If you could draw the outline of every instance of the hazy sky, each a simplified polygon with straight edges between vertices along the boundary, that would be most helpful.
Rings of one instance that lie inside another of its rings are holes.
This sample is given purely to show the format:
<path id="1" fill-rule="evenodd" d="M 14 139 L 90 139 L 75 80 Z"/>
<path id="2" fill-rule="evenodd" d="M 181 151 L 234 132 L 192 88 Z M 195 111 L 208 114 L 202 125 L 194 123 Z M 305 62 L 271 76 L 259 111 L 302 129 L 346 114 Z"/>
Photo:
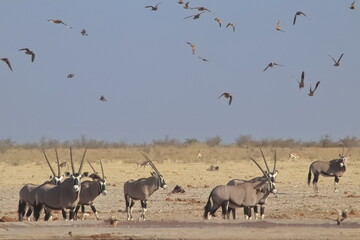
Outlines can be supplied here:
<path id="1" fill-rule="evenodd" d="M 360 88 L 360 9 L 349 10 L 352 0 L 264 0 L 190 1 L 190 7 L 204 6 L 212 11 L 204 13 L 196 20 L 183 18 L 200 12 L 186 9 L 175 0 L 133 0 L 129 1 L 71 0 L 54 1 L 28 0 L 3 0 L 0 9 L 0 32 L 1 36 L 0 57 L 7 57 L 11 61 L 13 73 L 2 60 L 0 66 L 1 81 L 0 96 L 1 112 L 0 139 L 9 138 L 19 143 L 39 141 L 42 137 L 60 140 L 72 140 L 82 136 L 109 141 L 125 141 L 129 143 L 141 143 L 168 137 L 182 141 L 187 138 L 195 138 L 201 141 L 219 135 L 225 144 L 233 142 L 241 135 L 251 135 L 254 139 L 271 138 L 293 138 L 297 140 L 317 140 L 328 134 L 335 140 L 347 136 L 360 136 L 359 92 Z M 301 71 L 305 71 L 305 88 L 300 91 L 295 78 L 300 79 Z M 318 80 L 322 82 L 313 97 L 308 96 L 310 82 L 313 87 Z M 30 48 L 37 56 L 32 64 L 30 56 L 18 49 Z M 224 92 L 230 92 L 233 96 L 233 103 L 228 106 L 228 99 L 218 97 Z M 334 67 L 330 54 L 337 59 L 344 52 L 340 67 Z M 303 11 L 308 17 L 299 16 L 294 26 L 292 22 L 296 11 Z M 262 71 L 270 61 L 284 65 Z M 47 21 L 49 19 L 60 19 L 73 28 Z M 224 27 L 229 21 L 236 24 L 236 32 Z M 187 41 L 197 45 L 197 53 L 193 55 Z M 156 12 L 144 7 L 160 3 Z M 278 19 L 281 23 L 283 32 L 274 30 Z M 215 17 L 222 19 L 222 28 L 214 21 Z M 98 101 L 101 94 L 107 98 L 107 102 Z M 79 33 L 85 28 L 89 36 L 83 36 Z M 75 73 L 75 78 L 67 78 L 68 73 Z M 209 62 L 204 62 L 198 57 L 207 58 Z"/>

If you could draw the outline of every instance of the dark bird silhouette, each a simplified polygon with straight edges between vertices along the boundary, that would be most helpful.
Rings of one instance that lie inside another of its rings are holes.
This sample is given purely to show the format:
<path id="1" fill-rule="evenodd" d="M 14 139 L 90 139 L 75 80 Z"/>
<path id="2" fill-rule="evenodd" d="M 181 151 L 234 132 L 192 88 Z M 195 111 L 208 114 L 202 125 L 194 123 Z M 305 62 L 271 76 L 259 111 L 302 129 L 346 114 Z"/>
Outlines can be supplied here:
<path id="1" fill-rule="evenodd" d="M 349 8 L 352 10 L 355 10 L 356 6 L 355 5 L 355 1 L 353 1 Z"/>
<path id="2" fill-rule="evenodd" d="M 66 26 L 67 28 L 72 29 L 72 27 L 64 23 L 62 20 L 58 19 L 48 19 L 48 21 L 56 24 L 62 24 Z"/>
<path id="3" fill-rule="evenodd" d="M 157 11 L 158 9 L 158 5 L 162 3 L 161 2 L 159 3 L 154 6 L 148 5 L 150 6 L 145 6 L 145 8 L 151 8 L 152 11 Z"/>
<path id="4" fill-rule="evenodd" d="M 7 64 L 11 71 L 13 71 L 12 66 L 11 68 L 11 64 L 8 58 L 1 58 L 1 60 L 5 62 Z"/>
<path id="5" fill-rule="evenodd" d="M 197 9 L 199 11 L 203 11 L 212 12 L 210 10 L 205 7 L 194 7 L 190 9 Z"/>
<path id="6" fill-rule="evenodd" d="M 263 71 L 264 72 L 265 71 L 270 67 L 271 68 L 275 66 L 284 66 L 279 64 L 278 64 L 274 62 L 270 62 Z"/>
<path id="7" fill-rule="evenodd" d="M 70 237 L 71 239 L 73 236 L 72 231 L 69 231 L 68 234 Z"/>
<path id="8" fill-rule="evenodd" d="M 186 2 L 183 8 L 186 9 L 190 9 L 189 3 L 191 2 Z"/>
<path id="9" fill-rule="evenodd" d="M 293 21 L 293 25 L 295 25 L 297 17 L 298 16 L 302 15 L 306 17 L 308 16 L 304 13 L 300 11 L 297 11 L 295 14 Z"/>
<path id="10" fill-rule="evenodd" d="M 88 34 L 84 28 L 81 32 L 82 35 L 84 36 L 88 36 Z"/>
<path id="11" fill-rule="evenodd" d="M 26 51 L 24 53 L 28 55 L 31 55 L 31 61 L 33 62 L 35 58 L 35 53 L 28 48 L 21 48 L 23 49 L 19 49 L 19 51 Z"/>
<path id="12" fill-rule="evenodd" d="M 184 3 L 183 0 L 178 0 L 177 4 L 178 3 L 179 4 L 183 4 Z"/>
<path id="13" fill-rule="evenodd" d="M 107 101 L 107 100 L 103 95 L 98 99 L 103 102 Z"/>
<path id="14" fill-rule="evenodd" d="M 204 58 L 203 58 L 199 56 L 197 57 L 203 61 L 207 62 L 209 60 Z"/>
<path id="15" fill-rule="evenodd" d="M 214 20 L 217 22 L 218 22 L 220 29 L 221 27 L 222 22 L 221 19 L 216 17 Z"/>
<path id="16" fill-rule="evenodd" d="M 189 44 L 192 50 L 192 51 L 193 56 L 196 52 L 196 45 L 193 44 L 189 42 L 185 42 L 188 44 Z"/>
<path id="17" fill-rule="evenodd" d="M 72 78 L 76 75 L 74 74 L 69 74 L 68 73 L 67 78 Z"/>
<path id="18" fill-rule="evenodd" d="M 299 80 L 295 78 L 298 83 L 298 86 L 301 91 L 301 88 L 304 88 L 305 84 L 304 86 L 304 70 L 301 75 L 301 79 L 299 82 Z"/>
<path id="19" fill-rule="evenodd" d="M 234 33 L 235 29 L 235 24 L 231 23 L 228 23 L 226 26 L 226 28 L 230 26 L 232 27 Z"/>
<path id="20" fill-rule="evenodd" d="M 197 14 L 188 16 L 183 19 L 185 19 L 189 18 L 198 19 L 200 18 L 201 14 L 205 13 L 205 11 L 201 12 Z"/>
<path id="21" fill-rule="evenodd" d="M 336 66 L 336 67 L 340 65 L 340 61 L 344 54 L 341 54 L 338 60 L 337 61 L 330 55 L 329 55 L 332 59 L 334 61 L 334 65 L 332 66 Z"/>
<path id="22" fill-rule="evenodd" d="M 316 84 L 314 89 L 312 91 L 311 83 L 310 86 L 310 90 L 308 95 L 311 96 L 313 96 L 320 83 L 320 82 L 319 80 Z"/>
<path id="23" fill-rule="evenodd" d="M 276 29 L 278 31 L 285 32 L 285 31 L 281 29 L 280 20 L 278 20 L 276 26 L 275 30 Z"/>
<path id="24" fill-rule="evenodd" d="M 233 96 L 232 98 L 232 95 L 229 93 L 225 92 L 218 97 L 220 99 L 223 95 L 225 98 L 229 98 L 229 106 L 231 104 Z"/>

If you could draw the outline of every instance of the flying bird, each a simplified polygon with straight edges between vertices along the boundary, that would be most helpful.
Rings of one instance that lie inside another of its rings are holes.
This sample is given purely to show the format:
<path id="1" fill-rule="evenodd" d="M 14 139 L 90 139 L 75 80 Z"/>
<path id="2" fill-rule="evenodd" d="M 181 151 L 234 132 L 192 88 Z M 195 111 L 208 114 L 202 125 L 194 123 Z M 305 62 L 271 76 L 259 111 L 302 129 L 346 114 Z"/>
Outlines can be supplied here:
<path id="1" fill-rule="evenodd" d="M 193 56 L 196 52 L 196 45 L 193 44 L 189 42 L 185 42 L 188 44 L 189 44 L 192 50 L 192 51 Z"/>
<path id="2" fill-rule="evenodd" d="M 21 48 L 23 49 L 19 49 L 19 51 L 26 51 L 24 53 L 28 55 L 31 55 L 31 61 L 33 62 L 35 58 L 35 53 L 28 48 Z"/>
<path id="3" fill-rule="evenodd" d="M 107 100 L 103 95 L 98 99 L 103 102 L 107 101 Z"/>
<path id="4" fill-rule="evenodd" d="M 210 10 L 205 7 L 194 7 L 190 9 L 197 9 L 199 11 L 205 11 L 212 12 Z"/>
<path id="5" fill-rule="evenodd" d="M 56 24 L 62 24 L 66 26 L 67 28 L 72 29 L 72 27 L 64 23 L 62 20 L 58 19 L 48 19 L 48 21 Z"/>
<path id="6" fill-rule="evenodd" d="M 304 13 L 300 11 L 297 11 L 295 14 L 293 21 L 293 25 L 295 25 L 297 17 L 298 16 L 302 15 L 306 17 L 308 16 Z"/>
<path id="7" fill-rule="evenodd" d="M 67 78 L 72 78 L 76 75 L 72 73 L 70 74 L 69 75 L 68 73 Z"/>
<path id="8" fill-rule="evenodd" d="M 183 4 L 184 3 L 183 0 L 178 0 L 177 4 L 178 3 L 179 4 Z"/>
<path id="9" fill-rule="evenodd" d="M 336 67 L 340 65 L 340 61 L 344 54 L 341 54 L 338 60 L 337 61 L 330 55 L 329 55 L 332 59 L 334 61 L 334 65 L 332 65 Z"/>
<path id="10" fill-rule="evenodd" d="M 199 19 L 201 15 L 202 14 L 206 12 L 205 11 L 201 12 L 197 14 L 188 16 L 183 19 L 191 18 L 192 17 L 194 19 Z"/>
<path id="11" fill-rule="evenodd" d="M 84 36 L 88 36 L 88 34 L 84 28 L 81 32 L 82 35 Z"/>
<path id="12" fill-rule="evenodd" d="M 355 10 L 356 6 L 355 5 L 355 1 L 353 1 L 349 8 L 352 10 Z"/>
<path id="13" fill-rule="evenodd" d="M 301 75 L 301 80 L 299 81 L 296 79 L 297 80 L 299 89 L 301 90 L 301 88 L 304 88 L 304 70 Z"/>
<path id="14" fill-rule="evenodd" d="M 310 90 L 308 95 L 311 96 L 313 96 L 320 83 L 320 82 L 319 80 L 316 84 L 314 89 L 312 91 L 311 83 L 310 86 Z"/>
<path id="15" fill-rule="evenodd" d="M 12 67 L 11 66 L 10 62 L 8 58 L 1 58 L 2 62 L 3 61 L 7 64 L 11 71 L 13 71 Z"/>
<path id="16" fill-rule="evenodd" d="M 213 19 L 217 22 L 218 22 L 220 29 L 221 27 L 221 23 L 222 23 L 220 18 L 215 17 L 217 18 Z"/>
<path id="17" fill-rule="evenodd" d="M 278 31 L 285 32 L 285 31 L 281 29 L 280 20 L 278 20 L 276 26 L 275 30 L 276 29 Z"/>
<path id="18" fill-rule="evenodd" d="M 275 66 L 284 66 L 279 64 L 278 64 L 274 62 L 270 62 L 263 71 L 264 72 L 265 71 L 270 67 L 271 68 Z"/>
<path id="19" fill-rule="evenodd" d="M 189 3 L 191 2 L 186 2 L 183 8 L 186 9 L 190 9 Z"/>
<path id="20" fill-rule="evenodd" d="M 202 60 L 203 61 L 207 62 L 209 60 L 204 58 L 203 58 L 199 56 L 198 58 Z"/>
<path id="21" fill-rule="evenodd" d="M 225 98 L 229 98 L 229 106 L 231 104 L 233 96 L 232 98 L 232 95 L 229 93 L 225 92 L 219 96 L 218 99 L 220 99 L 223 95 Z"/>
<path id="22" fill-rule="evenodd" d="M 228 23 L 226 26 L 226 28 L 230 26 L 232 27 L 234 33 L 235 29 L 235 24 L 231 23 Z"/>
<path id="23" fill-rule="evenodd" d="M 145 8 L 151 8 L 152 11 L 157 11 L 158 9 L 158 5 L 162 3 L 161 2 L 159 3 L 154 6 L 148 5 L 150 6 L 145 6 Z"/>

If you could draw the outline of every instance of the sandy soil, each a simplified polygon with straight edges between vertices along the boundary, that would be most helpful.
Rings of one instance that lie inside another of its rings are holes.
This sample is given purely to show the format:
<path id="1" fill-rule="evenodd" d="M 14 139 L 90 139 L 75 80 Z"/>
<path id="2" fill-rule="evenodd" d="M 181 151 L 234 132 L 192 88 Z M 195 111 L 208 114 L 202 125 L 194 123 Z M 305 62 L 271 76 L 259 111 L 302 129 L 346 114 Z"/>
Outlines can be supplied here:
<path id="1" fill-rule="evenodd" d="M 101 219 L 107 219 L 112 216 L 116 217 L 119 221 L 116 228 L 103 220 L 96 221 L 94 216 L 88 207 L 86 219 L 71 222 L 62 220 L 60 212 L 54 213 L 54 221 L 48 222 L 41 221 L 37 222 L 17 222 L 18 191 L 26 182 L 39 183 L 45 180 L 49 173 L 46 165 L 30 164 L 15 166 L 0 163 L 1 180 L 0 209 L 0 239 L 183 239 L 360 239 L 360 202 L 359 169 L 360 165 L 354 158 L 348 166 L 348 171 L 341 179 L 338 193 L 333 193 L 333 178 L 321 178 L 319 183 L 320 193 L 315 195 L 312 188 L 307 186 L 307 174 L 310 161 L 293 161 L 280 159 L 278 163 L 279 174 L 277 180 L 278 196 L 271 195 L 268 200 L 265 220 L 244 220 L 241 210 L 237 210 L 238 220 L 223 220 L 218 210 L 218 216 L 207 221 L 202 219 L 203 209 L 212 188 L 219 184 L 225 184 L 232 178 L 251 178 L 259 175 L 260 171 L 249 161 L 216 163 L 220 166 L 220 171 L 206 171 L 210 164 L 204 163 L 192 163 L 188 164 L 172 162 L 166 162 L 156 165 L 162 173 L 169 187 L 165 190 L 159 189 L 151 198 L 148 204 L 147 221 L 126 221 L 122 188 L 123 182 L 129 179 L 149 176 L 149 168 L 139 168 L 134 164 L 125 164 L 115 161 L 105 161 L 105 171 L 108 181 L 108 195 L 96 198 L 96 205 Z M 338 209 L 349 209 L 349 216 L 341 226 L 337 226 L 335 221 Z M 187 192 L 181 194 L 170 194 L 175 185 L 182 185 Z M 140 205 L 137 201 L 135 205 L 134 218 L 140 216 Z M 91 170 L 87 165 L 84 170 Z"/>

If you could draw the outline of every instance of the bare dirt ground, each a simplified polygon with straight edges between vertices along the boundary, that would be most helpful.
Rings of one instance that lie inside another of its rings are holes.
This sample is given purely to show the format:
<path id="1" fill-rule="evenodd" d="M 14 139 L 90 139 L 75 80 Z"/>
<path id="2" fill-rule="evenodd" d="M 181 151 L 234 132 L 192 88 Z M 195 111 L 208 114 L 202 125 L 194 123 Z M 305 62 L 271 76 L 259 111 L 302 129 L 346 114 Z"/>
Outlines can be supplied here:
<path id="1" fill-rule="evenodd" d="M 359 181 L 360 163 L 356 159 L 352 159 L 344 176 L 340 179 L 339 192 L 334 194 L 333 187 L 333 178 L 326 178 L 320 177 L 319 185 L 320 193 L 316 195 L 307 184 L 307 176 L 310 160 L 297 160 L 279 159 L 278 165 L 279 174 L 277 180 L 278 195 L 269 197 L 265 212 L 266 220 L 244 220 L 241 210 L 237 210 L 238 220 L 222 220 L 219 210 L 216 217 L 206 221 L 202 219 L 203 210 L 210 192 L 215 185 L 224 184 L 234 178 L 249 178 L 262 175 L 255 165 L 249 161 L 234 162 L 230 161 L 215 163 L 220 166 L 220 171 L 209 171 L 205 170 L 212 164 L 206 163 L 179 163 L 172 161 L 157 164 L 168 185 L 168 189 L 158 189 L 148 202 L 147 221 L 136 220 L 140 213 L 140 202 L 135 203 L 134 221 L 127 221 L 126 217 L 122 187 L 124 182 L 131 178 L 148 177 L 150 171 L 149 167 L 143 168 L 137 168 L 136 164 L 123 163 L 105 159 L 105 171 L 108 181 L 108 196 L 99 196 L 96 200 L 96 205 L 101 219 L 107 219 L 112 216 L 116 217 L 119 221 L 116 228 L 103 220 L 96 221 L 94 216 L 88 207 L 86 219 L 71 222 L 62 220 L 61 213 L 54 213 L 54 219 L 50 222 L 41 221 L 37 222 L 17 222 L 18 191 L 26 183 L 40 183 L 48 178 L 50 172 L 45 164 L 41 165 L 28 163 L 15 166 L 5 163 L 0 163 L 1 180 L 0 207 L 0 239 L 360 239 L 360 188 Z M 347 209 L 350 213 L 341 226 L 337 225 L 335 221 L 338 209 Z M 187 191 L 182 194 L 170 194 L 175 185 L 181 185 Z M 85 170 L 90 171 L 90 167 L 84 165 Z"/>

